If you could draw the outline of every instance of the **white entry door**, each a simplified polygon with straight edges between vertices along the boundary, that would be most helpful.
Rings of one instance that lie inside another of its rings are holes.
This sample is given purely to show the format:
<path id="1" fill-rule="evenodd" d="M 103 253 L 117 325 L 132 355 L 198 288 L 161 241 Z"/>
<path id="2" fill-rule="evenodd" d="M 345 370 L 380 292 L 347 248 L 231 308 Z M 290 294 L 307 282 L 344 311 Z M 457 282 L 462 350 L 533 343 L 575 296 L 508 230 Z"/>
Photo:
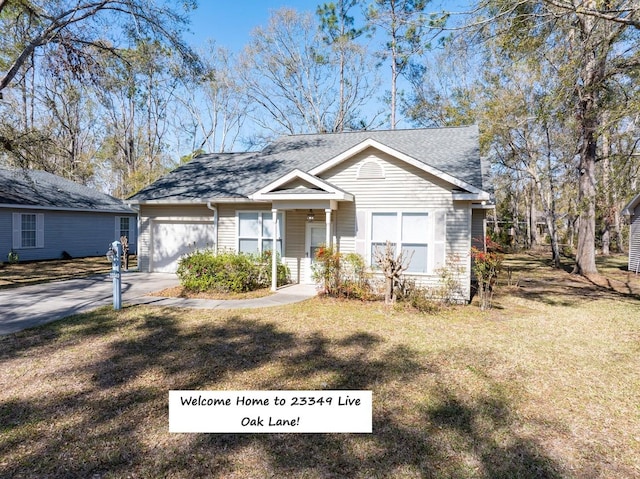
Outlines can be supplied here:
<path id="1" fill-rule="evenodd" d="M 312 272 L 311 266 L 315 261 L 316 253 L 320 246 L 326 244 L 326 225 L 321 223 L 307 223 L 305 241 L 305 282 L 309 284 L 313 283 Z"/>

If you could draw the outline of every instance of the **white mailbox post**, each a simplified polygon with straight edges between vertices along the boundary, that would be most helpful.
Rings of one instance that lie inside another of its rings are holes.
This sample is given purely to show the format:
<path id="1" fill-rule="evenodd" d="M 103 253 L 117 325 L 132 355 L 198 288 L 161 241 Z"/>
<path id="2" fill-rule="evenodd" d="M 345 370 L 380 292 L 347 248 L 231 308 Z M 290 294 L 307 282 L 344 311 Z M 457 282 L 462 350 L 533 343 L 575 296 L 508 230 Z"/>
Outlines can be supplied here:
<path id="1" fill-rule="evenodd" d="M 111 261 L 112 265 L 111 275 L 113 286 L 113 304 L 114 310 L 121 310 L 121 267 L 122 245 L 118 240 L 112 242 L 110 248 L 107 252 L 106 257 Z"/>

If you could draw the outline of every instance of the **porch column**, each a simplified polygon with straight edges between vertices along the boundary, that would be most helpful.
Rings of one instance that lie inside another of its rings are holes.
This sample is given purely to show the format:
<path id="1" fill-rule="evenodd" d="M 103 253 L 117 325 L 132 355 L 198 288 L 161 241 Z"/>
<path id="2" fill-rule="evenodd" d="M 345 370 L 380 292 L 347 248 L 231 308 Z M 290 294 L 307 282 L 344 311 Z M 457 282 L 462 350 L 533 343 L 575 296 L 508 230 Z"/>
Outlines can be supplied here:
<path id="1" fill-rule="evenodd" d="M 331 221 L 331 209 L 325 209 L 325 214 L 326 232 L 325 245 L 328 247 L 332 246 L 331 245 L 331 227 L 330 229 Z"/>
<path id="2" fill-rule="evenodd" d="M 277 219 L 278 211 L 275 207 L 272 210 L 272 222 L 273 226 L 272 241 L 272 272 L 271 291 L 277 291 L 277 234 L 278 230 Z"/>

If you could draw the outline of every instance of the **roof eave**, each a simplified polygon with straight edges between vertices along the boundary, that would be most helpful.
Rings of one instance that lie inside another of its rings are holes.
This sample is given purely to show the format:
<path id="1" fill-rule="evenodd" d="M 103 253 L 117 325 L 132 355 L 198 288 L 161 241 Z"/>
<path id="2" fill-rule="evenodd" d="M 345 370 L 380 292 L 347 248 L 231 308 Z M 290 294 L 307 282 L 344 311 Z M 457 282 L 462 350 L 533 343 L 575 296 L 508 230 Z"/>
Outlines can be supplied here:
<path id="1" fill-rule="evenodd" d="M 251 195 L 251 198 L 257 201 L 268 201 L 291 200 L 299 201 L 310 200 L 326 200 L 347 201 L 351 202 L 355 199 L 352 194 L 343 192 L 339 193 L 331 193 L 323 192 L 316 194 L 311 194 L 307 193 L 303 194 L 290 193 L 286 194 L 270 194 L 268 193 Z"/>
<path id="2" fill-rule="evenodd" d="M 453 193 L 452 196 L 453 201 L 488 201 L 491 199 L 491 195 L 488 192 L 480 191 L 476 193 Z"/>
<path id="3" fill-rule="evenodd" d="M 136 211 L 129 209 L 131 208 L 126 209 L 108 208 L 110 209 L 87 208 L 61 207 L 54 206 L 32 205 L 6 204 L 0 204 L 0 208 L 11 209 L 40 210 L 56 211 L 79 212 L 98 213 L 136 214 Z"/>
<path id="4" fill-rule="evenodd" d="M 633 215 L 636 208 L 640 202 L 640 193 L 639 193 L 628 203 L 622 211 L 622 214 L 629 217 Z"/>
<path id="5" fill-rule="evenodd" d="M 193 199 L 161 199 L 139 200 L 126 200 L 127 204 L 132 205 L 204 205 L 218 203 L 249 203 L 254 201 L 252 199 L 245 197 L 217 197 L 219 198 Z"/>

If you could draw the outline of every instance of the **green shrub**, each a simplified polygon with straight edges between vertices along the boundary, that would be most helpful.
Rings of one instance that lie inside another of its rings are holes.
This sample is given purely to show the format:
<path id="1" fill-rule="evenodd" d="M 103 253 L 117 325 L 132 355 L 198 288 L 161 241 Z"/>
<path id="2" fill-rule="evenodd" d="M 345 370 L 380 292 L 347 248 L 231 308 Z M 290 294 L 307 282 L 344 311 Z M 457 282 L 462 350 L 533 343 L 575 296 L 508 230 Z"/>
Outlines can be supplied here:
<path id="1" fill-rule="evenodd" d="M 481 310 L 491 309 L 492 304 L 492 300 L 495 283 L 496 284 L 498 273 L 500 272 L 504 256 L 500 251 L 500 246 L 487 237 L 486 242 L 487 251 L 483 251 L 479 250 L 474 247 L 471 248 L 471 255 L 473 260 L 472 269 L 476 277 Z"/>
<path id="2" fill-rule="evenodd" d="M 10 251 L 8 254 L 8 263 L 11 264 L 15 264 L 19 262 L 19 258 L 18 253 L 17 254 L 14 250 L 10 250 Z"/>
<path id="3" fill-rule="evenodd" d="M 438 298 L 434 297 L 433 290 L 429 288 L 418 286 L 413 278 L 402 276 L 396 292 L 396 296 L 398 303 L 405 304 L 418 311 L 423 313 L 434 314 L 438 312 L 442 309 L 444 303 L 442 298 Z"/>
<path id="4" fill-rule="evenodd" d="M 343 297 L 367 300 L 372 299 L 373 295 L 365 262 L 361 255 L 354 253 L 343 254 L 330 247 L 322 246 L 316 252 L 316 261 L 313 266 L 313 279 L 322 283 L 325 294 L 336 297 Z"/>
<path id="5" fill-rule="evenodd" d="M 199 250 L 180 258 L 177 274 L 183 287 L 189 291 L 197 292 L 212 291 L 241 293 L 271 286 L 271 252 L 266 252 L 261 255 L 255 255 L 231 252 L 222 252 L 217 254 L 210 250 Z M 278 285 L 286 284 L 289 276 L 288 268 L 278 260 Z"/>

